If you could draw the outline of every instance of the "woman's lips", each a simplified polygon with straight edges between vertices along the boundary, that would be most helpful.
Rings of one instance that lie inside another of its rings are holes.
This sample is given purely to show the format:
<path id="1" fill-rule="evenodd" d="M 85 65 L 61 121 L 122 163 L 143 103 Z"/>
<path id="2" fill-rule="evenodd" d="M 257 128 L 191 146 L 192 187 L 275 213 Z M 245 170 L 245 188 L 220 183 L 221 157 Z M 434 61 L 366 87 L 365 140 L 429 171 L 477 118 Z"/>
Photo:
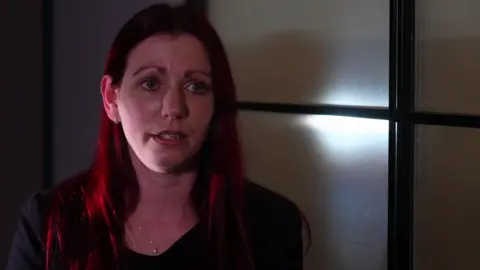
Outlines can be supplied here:
<path id="1" fill-rule="evenodd" d="M 166 130 L 159 133 L 153 134 L 152 135 L 153 140 L 158 143 L 162 145 L 170 145 L 168 146 L 175 145 L 179 145 L 183 143 L 186 139 L 187 138 L 186 134 L 180 131 L 168 130 Z"/>

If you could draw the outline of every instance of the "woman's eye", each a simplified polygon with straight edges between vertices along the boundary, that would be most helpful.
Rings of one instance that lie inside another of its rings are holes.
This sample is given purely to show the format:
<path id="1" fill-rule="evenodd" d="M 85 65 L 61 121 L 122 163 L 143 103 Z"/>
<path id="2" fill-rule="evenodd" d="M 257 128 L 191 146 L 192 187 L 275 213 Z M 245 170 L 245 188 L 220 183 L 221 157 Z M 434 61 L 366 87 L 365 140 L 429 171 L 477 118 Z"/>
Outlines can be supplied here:
<path id="1" fill-rule="evenodd" d="M 207 84 L 199 82 L 190 82 L 186 85 L 185 89 L 193 93 L 197 93 L 199 94 L 204 92 L 208 90 L 209 90 L 209 86 Z"/>
<path id="2" fill-rule="evenodd" d="M 144 80 L 141 85 L 144 89 L 149 91 L 156 90 L 158 88 L 159 84 L 157 80 L 153 78 L 149 78 L 145 80 Z"/>

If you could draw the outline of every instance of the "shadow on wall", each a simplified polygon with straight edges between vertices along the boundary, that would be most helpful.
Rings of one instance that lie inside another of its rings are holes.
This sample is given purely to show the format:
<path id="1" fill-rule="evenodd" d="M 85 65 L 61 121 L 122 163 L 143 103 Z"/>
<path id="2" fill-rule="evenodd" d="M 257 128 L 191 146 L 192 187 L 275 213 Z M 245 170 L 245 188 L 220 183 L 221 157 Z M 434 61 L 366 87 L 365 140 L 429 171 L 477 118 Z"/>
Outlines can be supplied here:
<path id="1" fill-rule="evenodd" d="M 241 111 L 239 119 L 239 130 L 246 160 L 246 168 L 249 179 L 288 197 L 300 207 L 308 219 L 312 232 L 312 246 L 305 260 L 305 269 L 346 270 L 356 269 L 377 270 L 386 269 L 386 244 L 378 240 L 374 249 L 368 250 L 368 241 L 373 238 L 383 240 L 383 231 L 369 224 L 370 220 L 362 212 L 363 208 L 374 211 L 371 223 L 381 227 L 387 214 L 382 212 L 383 208 L 374 206 L 382 202 L 384 185 L 376 183 L 380 176 L 374 181 L 367 179 L 372 177 L 370 163 L 378 162 L 386 167 L 385 157 L 362 158 L 365 153 L 356 154 L 350 164 L 342 161 L 344 153 L 333 153 L 325 135 L 304 124 L 307 116 L 260 112 L 251 112 Z M 312 38 L 306 33 L 292 33 L 287 32 L 269 36 L 257 43 L 251 43 L 238 46 L 228 47 L 240 100 L 279 102 L 311 100 L 318 95 L 318 86 L 327 79 L 325 69 L 329 64 L 322 52 L 322 42 Z M 387 172 L 380 171 L 382 177 Z"/>
<path id="2" fill-rule="evenodd" d="M 43 70 L 42 47 L 42 18 L 41 13 L 42 1 L 33 1 L 18 0 L 14 1 L 0 1 L 0 31 L 3 37 L 0 47 L 0 87 L 2 102 L 0 109 L 0 164 L 1 172 L 0 191 L 1 195 L 0 202 L 1 219 L 0 228 L 0 270 L 5 268 L 14 232 L 19 220 L 22 206 L 27 198 L 42 187 L 43 157 L 42 92 L 42 74 Z"/>
<path id="3" fill-rule="evenodd" d="M 307 32 L 300 32 L 286 32 L 270 35 L 255 43 L 251 43 L 229 46 L 230 58 L 239 95 L 239 100 L 247 100 L 273 102 L 291 102 L 292 100 L 313 101 L 318 94 L 318 88 L 323 80 L 322 75 L 326 73 L 321 68 L 328 66 L 322 50 L 322 42 Z"/>

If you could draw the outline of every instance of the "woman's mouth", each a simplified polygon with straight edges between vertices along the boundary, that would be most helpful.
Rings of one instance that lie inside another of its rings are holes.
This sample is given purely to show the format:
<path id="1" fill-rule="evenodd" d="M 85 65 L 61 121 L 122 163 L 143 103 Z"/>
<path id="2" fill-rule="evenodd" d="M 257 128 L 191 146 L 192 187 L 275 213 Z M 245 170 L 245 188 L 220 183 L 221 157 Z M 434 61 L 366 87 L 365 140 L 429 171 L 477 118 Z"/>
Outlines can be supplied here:
<path id="1" fill-rule="evenodd" d="M 187 137 L 186 134 L 180 131 L 167 130 L 159 133 L 153 134 L 152 135 L 153 140 L 158 143 L 162 145 L 177 145 L 183 143 Z"/>

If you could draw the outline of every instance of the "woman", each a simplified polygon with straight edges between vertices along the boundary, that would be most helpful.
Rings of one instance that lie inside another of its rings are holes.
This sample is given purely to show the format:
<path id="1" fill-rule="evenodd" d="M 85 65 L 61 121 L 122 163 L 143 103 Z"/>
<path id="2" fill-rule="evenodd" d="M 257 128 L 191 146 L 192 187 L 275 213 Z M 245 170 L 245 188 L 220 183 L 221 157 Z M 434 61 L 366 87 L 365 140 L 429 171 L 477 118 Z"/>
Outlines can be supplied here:
<path id="1" fill-rule="evenodd" d="M 13 241 L 7 269 L 221 269 L 302 269 L 302 217 L 297 207 L 287 199 L 245 180 L 241 155 L 236 129 L 236 102 L 234 85 L 224 49 L 215 31 L 203 16 L 190 11 L 185 7 L 173 7 L 166 5 L 155 5 L 141 11 L 123 26 L 112 45 L 101 82 L 103 108 L 97 154 L 90 169 L 64 182 L 51 191 L 35 194 L 26 204 Z"/>

